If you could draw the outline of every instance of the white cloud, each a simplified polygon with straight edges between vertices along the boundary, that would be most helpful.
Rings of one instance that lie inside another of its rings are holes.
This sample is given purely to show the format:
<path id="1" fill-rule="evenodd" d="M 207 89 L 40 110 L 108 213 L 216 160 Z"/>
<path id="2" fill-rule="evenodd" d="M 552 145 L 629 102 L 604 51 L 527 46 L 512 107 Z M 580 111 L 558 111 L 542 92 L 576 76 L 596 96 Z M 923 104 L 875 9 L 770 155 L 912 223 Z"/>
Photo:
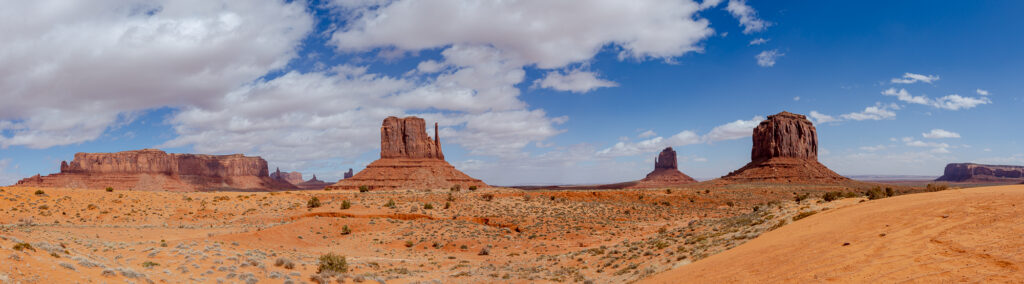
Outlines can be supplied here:
<path id="1" fill-rule="evenodd" d="M 757 16 L 757 12 L 751 7 L 747 5 L 745 0 L 730 0 L 727 5 L 726 10 L 736 18 L 744 29 L 743 33 L 748 34 L 765 30 L 771 24 L 764 21 Z"/>
<path id="2" fill-rule="evenodd" d="M 832 116 L 821 113 L 817 111 L 810 111 L 809 115 L 815 124 L 819 124 L 839 121 L 840 120 Z"/>
<path id="3" fill-rule="evenodd" d="M 598 88 L 607 87 L 615 87 L 619 84 L 610 81 L 599 79 L 594 72 L 582 71 L 578 69 L 574 69 L 565 74 L 559 71 L 554 71 L 548 72 L 544 78 L 535 80 L 534 85 L 544 88 L 549 88 L 560 91 L 569 91 L 575 93 L 586 93 Z"/>
<path id="4" fill-rule="evenodd" d="M 900 84 L 910 84 L 920 82 L 929 83 L 929 84 L 940 79 L 940 77 L 936 75 L 926 75 L 911 73 L 907 72 L 900 78 L 895 78 L 891 79 L 891 83 Z"/>
<path id="5" fill-rule="evenodd" d="M 930 138 L 934 139 L 941 138 L 961 138 L 960 134 L 941 129 L 932 129 L 931 131 L 926 133 L 922 133 L 923 138 Z"/>
<path id="6" fill-rule="evenodd" d="M 799 101 L 801 98 L 802 97 L 796 96 L 792 99 L 795 101 Z"/>
<path id="7" fill-rule="evenodd" d="M 273 70 L 284 67 L 295 56 L 296 46 L 312 30 L 313 18 L 305 12 L 305 3 L 276 1 L 269 4 L 244 1 L 111 1 L 27 1 L 10 3 L 0 10 L 0 25 L 5 29 L 0 38 L 0 86 L 0 124 L 6 124 L 8 136 L 0 135 L 0 146 L 23 145 L 34 149 L 78 143 L 95 139 L 113 125 L 130 121 L 131 113 L 157 107 L 191 105 L 207 106 L 217 102 L 222 95 Z"/>
<path id="8" fill-rule="evenodd" d="M 647 130 L 638 135 L 638 138 L 646 138 L 655 136 L 657 134 L 652 130 Z"/>
<path id="9" fill-rule="evenodd" d="M 955 94 L 949 95 L 935 99 L 932 99 L 924 95 L 918 96 L 913 96 L 905 89 L 900 89 L 890 88 L 883 91 L 882 94 L 888 96 L 895 96 L 898 100 L 909 103 L 931 106 L 937 108 L 951 110 L 970 109 L 979 105 L 992 103 L 987 97 L 965 97 Z"/>
<path id="10" fill-rule="evenodd" d="M 976 93 L 983 96 L 988 96 L 990 94 L 989 91 L 981 89 L 976 89 Z"/>
<path id="11" fill-rule="evenodd" d="M 20 178 L 17 174 L 12 172 L 12 171 L 16 170 L 17 166 L 11 166 L 11 159 L 0 159 L 0 186 L 12 185 L 17 182 Z"/>
<path id="12" fill-rule="evenodd" d="M 932 148 L 931 152 L 934 153 L 944 154 L 945 153 L 950 153 L 949 149 L 950 145 L 946 143 L 928 142 L 921 141 L 919 140 L 915 140 L 909 137 L 905 137 L 903 140 L 907 146 L 916 147 L 923 147 Z"/>
<path id="13" fill-rule="evenodd" d="M 883 145 L 878 145 L 874 146 L 865 146 L 859 147 L 859 149 L 864 151 L 873 152 L 883 150 L 887 148 L 887 146 Z"/>
<path id="14" fill-rule="evenodd" d="M 757 38 L 755 39 L 750 41 L 749 44 L 749 45 L 753 46 L 756 45 L 760 45 L 768 42 L 770 40 L 763 38 Z"/>
<path id="15" fill-rule="evenodd" d="M 756 116 L 749 120 L 738 120 L 715 127 L 706 134 L 702 136 L 693 131 L 687 130 L 678 133 L 668 138 L 657 137 L 637 142 L 620 141 L 610 147 L 596 152 L 596 156 L 607 157 L 630 156 L 655 152 L 669 146 L 676 147 L 701 143 L 708 143 L 720 141 L 738 139 L 751 136 L 754 128 L 765 118 L 761 116 Z"/>
<path id="16" fill-rule="evenodd" d="M 757 64 L 762 67 L 771 67 L 775 65 L 777 58 L 786 55 L 777 51 L 779 50 L 767 50 L 763 51 L 754 57 L 757 59 Z"/>
<path id="17" fill-rule="evenodd" d="M 863 111 L 859 112 L 849 113 L 840 115 L 841 118 L 847 120 L 854 120 L 858 121 L 867 120 L 881 120 L 894 118 L 897 114 L 893 110 L 898 110 L 900 106 L 893 104 L 885 105 L 877 102 L 876 105 L 867 107 Z"/>

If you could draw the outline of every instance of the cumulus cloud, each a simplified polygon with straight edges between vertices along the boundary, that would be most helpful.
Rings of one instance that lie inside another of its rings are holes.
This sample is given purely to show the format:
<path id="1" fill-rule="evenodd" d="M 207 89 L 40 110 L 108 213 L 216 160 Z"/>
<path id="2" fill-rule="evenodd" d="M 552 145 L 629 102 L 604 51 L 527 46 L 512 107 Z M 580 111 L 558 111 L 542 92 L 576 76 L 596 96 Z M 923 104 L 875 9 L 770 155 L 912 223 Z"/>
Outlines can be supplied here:
<path id="1" fill-rule="evenodd" d="M 647 130 L 638 135 L 639 138 L 646 138 L 655 136 L 657 134 L 652 130 Z"/>
<path id="2" fill-rule="evenodd" d="M 20 177 L 15 173 L 11 172 L 15 170 L 16 166 L 11 166 L 11 159 L 2 159 L 0 162 L 0 186 L 12 185 L 18 181 Z"/>
<path id="3" fill-rule="evenodd" d="M 739 21 L 741 26 L 744 28 L 743 33 L 748 34 L 765 30 L 771 24 L 765 21 L 764 21 L 757 16 L 757 12 L 751 7 L 747 5 L 745 0 L 730 0 L 725 9 Z"/>
<path id="4" fill-rule="evenodd" d="M 163 106 L 211 105 L 224 94 L 273 70 L 281 68 L 295 56 L 298 43 L 312 30 L 313 18 L 305 12 L 304 3 L 229 1 L 27 1 L 10 3 L 0 10 L 0 23 L 5 29 L 0 38 L 0 87 L 0 125 L 7 125 L 0 132 L 0 146 L 18 145 L 39 148 L 78 143 L 95 139 L 113 125 L 126 122 L 132 117 L 130 113 Z"/>
<path id="5" fill-rule="evenodd" d="M 990 94 L 989 91 L 981 89 L 976 89 L 976 93 L 983 96 L 988 96 Z"/>
<path id="6" fill-rule="evenodd" d="M 910 137 L 904 137 L 902 140 L 906 146 L 915 147 L 919 147 L 932 148 L 931 151 L 933 153 L 940 153 L 938 154 L 950 153 L 949 149 L 950 145 L 946 143 L 929 142 L 919 141 L 921 140 L 916 140 Z"/>
<path id="7" fill-rule="evenodd" d="M 779 50 L 767 50 L 762 52 L 755 56 L 758 65 L 762 67 L 771 67 L 775 65 L 777 58 L 786 55 L 777 51 Z"/>
<path id="8" fill-rule="evenodd" d="M 934 139 L 943 138 L 961 138 L 960 134 L 953 132 L 941 129 L 932 129 L 931 131 L 926 133 L 922 133 L 923 138 L 930 138 Z"/>
<path id="9" fill-rule="evenodd" d="M 533 84 L 542 88 L 548 88 L 561 91 L 569 91 L 575 93 L 586 93 L 598 88 L 607 87 L 615 87 L 619 84 L 610 81 L 599 79 L 594 72 L 583 71 L 577 69 L 573 69 L 567 73 L 563 73 L 559 71 L 548 72 L 543 79 L 537 79 Z"/>
<path id="10" fill-rule="evenodd" d="M 867 120 L 881 120 L 894 118 L 897 114 L 893 111 L 899 109 L 899 105 L 893 104 L 886 105 L 884 104 L 878 103 L 874 106 L 866 107 L 863 111 L 844 114 L 840 116 L 842 118 L 846 120 L 854 120 L 858 121 Z"/>
<path id="11" fill-rule="evenodd" d="M 809 115 L 814 123 L 819 124 L 839 121 L 838 119 L 830 115 L 828 115 L 821 113 L 817 111 L 810 111 Z"/>
<path id="12" fill-rule="evenodd" d="M 911 73 L 908 72 L 903 75 L 903 77 L 897 78 L 892 78 L 890 83 L 899 84 L 910 84 L 920 82 L 931 84 L 931 83 L 940 79 L 940 77 L 936 75 L 926 75 Z"/>
<path id="13" fill-rule="evenodd" d="M 768 42 L 770 40 L 762 38 L 757 38 L 755 39 L 750 41 L 749 44 L 749 45 L 753 46 L 756 45 L 760 45 Z"/>
<path id="14" fill-rule="evenodd" d="M 965 97 L 955 94 L 949 95 L 934 99 L 924 95 L 916 96 L 911 95 L 906 89 L 900 89 L 890 88 L 883 91 L 882 94 L 888 96 L 895 96 L 898 100 L 909 103 L 931 106 L 937 108 L 949 110 L 956 110 L 973 108 L 980 105 L 992 103 L 990 99 L 986 97 Z"/>
<path id="15" fill-rule="evenodd" d="M 608 148 L 595 152 L 599 156 L 609 156 L 613 157 L 624 156 L 631 156 L 659 151 L 666 147 L 676 147 L 688 145 L 738 139 L 751 136 L 754 128 L 765 118 L 761 116 L 756 116 L 749 120 L 738 120 L 715 127 L 706 134 L 702 136 L 693 131 L 688 130 L 682 131 L 668 138 L 660 137 L 656 137 L 649 139 L 636 142 L 621 141 Z"/>

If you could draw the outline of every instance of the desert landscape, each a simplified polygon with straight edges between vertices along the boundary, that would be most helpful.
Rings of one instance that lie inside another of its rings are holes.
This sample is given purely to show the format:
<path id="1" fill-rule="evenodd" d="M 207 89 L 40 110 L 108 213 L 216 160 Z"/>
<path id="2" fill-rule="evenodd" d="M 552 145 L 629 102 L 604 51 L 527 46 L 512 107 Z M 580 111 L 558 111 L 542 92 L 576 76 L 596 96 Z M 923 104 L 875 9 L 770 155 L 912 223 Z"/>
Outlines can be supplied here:
<path id="1" fill-rule="evenodd" d="M 770 1 L 732 0 L 548 1 L 400 0 L 194 0 L 90 1 L 35 0 L 0 3 L 0 284 L 69 283 L 418 283 L 1024 283 L 1024 139 L 1019 112 L 1024 106 L 1022 1 Z"/>

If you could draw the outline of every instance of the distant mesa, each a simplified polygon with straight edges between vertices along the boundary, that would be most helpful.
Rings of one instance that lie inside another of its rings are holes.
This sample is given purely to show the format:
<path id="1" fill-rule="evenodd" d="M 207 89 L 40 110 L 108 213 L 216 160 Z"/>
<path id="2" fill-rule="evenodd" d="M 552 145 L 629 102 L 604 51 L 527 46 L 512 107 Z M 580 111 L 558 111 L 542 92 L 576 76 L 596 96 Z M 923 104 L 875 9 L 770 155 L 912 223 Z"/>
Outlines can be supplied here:
<path id="1" fill-rule="evenodd" d="M 666 147 L 656 158 L 654 164 L 654 170 L 647 175 L 644 179 L 637 181 L 636 184 L 629 186 L 631 188 L 643 188 L 662 187 L 686 184 L 698 182 L 696 180 L 678 170 L 677 155 L 675 151 L 670 147 Z"/>
<path id="2" fill-rule="evenodd" d="M 426 189 L 449 188 L 456 185 L 465 188 L 472 186 L 482 187 L 486 184 L 461 172 L 444 160 L 439 138 L 437 137 L 438 127 L 435 122 L 435 136 L 432 140 L 426 132 L 426 125 L 423 119 L 416 117 L 397 118 L 392 116 L 385 119 L 382 124 L 381 131 L 381 158 L 371 163 L 363 170 L 349 178 L 344 179 L 327 188 L 332 189 L 353 190 L 365 185 L 370 190 L 408 189 Z"/>
<path id="3" fill-rule="evenodd" d="M 43 176 L 38 175 L 18 181 L 17 186 L 98 189 L 110 187 L 121 190 L 166 191 L 213 191 L 218 190 L 265 191 L 297 189 L 294 185 L 276 180 L 269 176 L 267 162 L 259 157 L 247 157 L 240 154 L 226 155 L 170 154 L 163 151 L 154 149 L 139 150 L 110 153 L 76 153 L 71 163 L 63 161 L 60 168 L 60 173 Z"/>
<path id="4" fill-rule="evenodd" d="M 301 172 L 281 172 L 278 167 L 275 172 L 270 174 L 271 178 L 276 180 L 286 182 L 292 184 L 298 184 L 304 182 Z"/>
<path id="5" fill-rule="evenodd" d="M 301 189 L 308 190 L 317 190 L 322 189 L 330 185 L 330 183 L 317 179 L 315 173 L 310 180 L 299 183 L 295 185 Z"/>
<path id="6" fill-rule="evenodd" d="M 936 181 L 957 182 L 1000 183 L 1014 183 L 1024 181 L 1024 166 L 1002 165 L 990 165 L 970 163 L 950 163 L 945 168 L 943 176 L 939 177 Z"/>
<path id="7" fill-rule="evenodd" d="M 753 143 L 751 155 L 751 162 L 739 169 L 721 178 L 726 181 L 749 182 L 786 182 L 809 183 L 833 183 L 849 181 L 849 179 L 838 174 L 827 168 L 817 160 L 818 144 L 816 130 L 812 123 L 803 115 L 795 114 L 784 111 L 777 114 L 769 116 L 754 129 L 752 137 Z"/>
<path id="8" fill-rule="evenodd" d="M 353 177 L 353 169 L 351 168 L 346 172 L 344 174 L 343 179 L 347 179 Z"/>

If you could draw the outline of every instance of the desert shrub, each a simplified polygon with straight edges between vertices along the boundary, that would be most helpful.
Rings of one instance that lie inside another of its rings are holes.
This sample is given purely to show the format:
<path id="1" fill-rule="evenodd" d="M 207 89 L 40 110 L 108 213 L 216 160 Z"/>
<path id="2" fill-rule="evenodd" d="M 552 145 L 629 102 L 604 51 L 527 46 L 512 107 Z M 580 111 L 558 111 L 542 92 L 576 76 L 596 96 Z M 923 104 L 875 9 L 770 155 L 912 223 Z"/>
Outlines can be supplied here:
<path id="1" fill-rule="evenodd" d="M 895 194 L 894 190 L 890 187 L 886 187 L 885 190 L 885 192 L 886 196 L 891 197 L 895 195 Z"/>
<path id="2" fill-rule="evenodd" d="M 801 212 L 792 218 L 793 221 L 796 221 L 813 215 L 817 213 L 817 211 L 809 211 L 805 212 Z"/>
<path id="3" fill-rule="evenodd" d="M 457 185 L 453 185 L 450 189 L 450 191 L 457 192 L 461 190 L 461 185 L 455 184 Z"/>
<path id="4" fill-rule="evenodd" d="M 114 188 L 110 187 L 108 187 L 104 190 L 107 192 L 113 192 L 114 190 Z"/>
<path id="5" fill-rule="evenodd" d="M 11 248 L 17 251 L 22 251 L 27 250 L 36 251 L 34 247 L 30 244 L 26 243 L 17 243 Z"/>
<path id="6" fill-rule="evenodd" d="M 452 202 L 450 201 L 455 201 L 455 200 L 454 196 L 450 193 L 449 193 L 446 198 L 446 201 Z"/>
<path id="7" fill-rule="evenodd" d="M 369 191 L 369 187 L 365 185 L 361 185 L 363 186 L 359 186 L 359 192 L 367 192 Z"/>
<path id="8" fill-rule="evenodd" d="M 485 256 L 490 254 L 490 250 L 489 247 L 484 246 L 478 253 L 478 255 Z"/>
<path id="9" fill-rule="evenodd" d="M 481 194 L 481 198 L 486 201 L 492 201 L 494 197 L 494 195 L 490 193 L 486 193 L 482 195 Z"/>
<path id="10" fill-rule="evenodd" d="M 394 201 L 395 200 L 389 199 L 387 203 L 384 204 L 385 207 L 391 208 L 395 208 L 396 206 L 396 205 Z"/>
<path id="11" fill-rule="evenodd" d="M 829 202 L 840 199 L 844 198 L 843 192 L 839 191 L 830 191 L 832 192 L 827 192 L 823 194 L 822 199 Z"/>
<path id="12" fill-rule="evenodd" d="M 351 208 L 351 202 L 348 200 L 344 200 L 341 205 L 341 209 L 347 209 Z"/>
<path id="13" fill-rule="evenodd" d="M 879 199 L 887 197 L 885 191 L 879 187 L 875 187 L 865 192 L 865 195 L 871 200 Z"/>
<path id="14" fill-rule="evenodd" d="M 328 254 L 320 256 L 318 266 L 317 273 L 330 272 L 339 273 L 343 273 L 347 272 L 348 268 L 345 256 L 337 255 L 333 253 L 328 253 Z"/>
<path id="15" fill-rule="evenodd" d="M 147 261 L 141 264 L 141 266 L 145 268 L 151 268 L 157 266 L 159 266 L 159 264 L 151 261 Z"/>
<path id="16" fill-rule="evenodd" d="M 42 190 L 37 190 L 33 193 L 36 195 L 42 195 L 46 193 Z"/>
<path id="17" fill-rule="evenodd" d="M 808 192 L 803 194 L 798 194 L 794 197 L 794 201 L 798 203 L 799 203 L 804 200 L 806 200 L 809 196 Z"/>
<path id="18" fill-rule="evenodd" d="M 728 201 L 726 204 L 730 207 L 734 207 L 735 205 L 733 201 Z"/>
<path id="19" fill-rule="evenodd" d="M 292 261 L 282 257 L 283 258 L 278 258 L 275 262 L 274 266 L 282 267 L 286 269 L 293 269 L 295 266 L 294 262 L 292 262 Z"/>
<path id="20" fill-rule="evenodd" d="M 445 204 L 443 208 L 444 209 L 449 209 L 451 205 L 451 203 L 449 202 L 445 202 Z"/>
<path id="21" fill-rule="evenodd" d="M 351 233 L 351 229 L 346 225 L 343 225 L 342 229 L 341 230 L 341 234 L 343 235 L 347 235 Z"/>
<path id="22" fill-rule="evenodd" d="M 949 186 L 945 184 L 927 184 L 926 189 L 927 191 L 932 192 L 937 191 L 941 191 L 949 189 Z"/>
<path id="23" fill-rule="evenodd" d="M 320 207 L 322 205 L 320 201 L 317 197 L 313 196 L 307 203 L 307 207 L 311 209 L 314 208 Z"/>
<path id="24" fill-rule="evenodd" d="M 430 203 L 425 203 L 423 206 L 424 209 L 434 209 L 433 205 Z"/>
<path id="25" fill-rule="evenodd" d="M 468 188 L 470 191 L 474 191 L 478 189 L 478 187 L 474 185 L 473 186 L 469 186 L 469 188 Z"/>
<path id="26" fill-rule="evenodd" d="M 410 240 L 408 240 L 404 243 L 405 247 L 412 247 L 414 244 L 414 242 Z"/>

